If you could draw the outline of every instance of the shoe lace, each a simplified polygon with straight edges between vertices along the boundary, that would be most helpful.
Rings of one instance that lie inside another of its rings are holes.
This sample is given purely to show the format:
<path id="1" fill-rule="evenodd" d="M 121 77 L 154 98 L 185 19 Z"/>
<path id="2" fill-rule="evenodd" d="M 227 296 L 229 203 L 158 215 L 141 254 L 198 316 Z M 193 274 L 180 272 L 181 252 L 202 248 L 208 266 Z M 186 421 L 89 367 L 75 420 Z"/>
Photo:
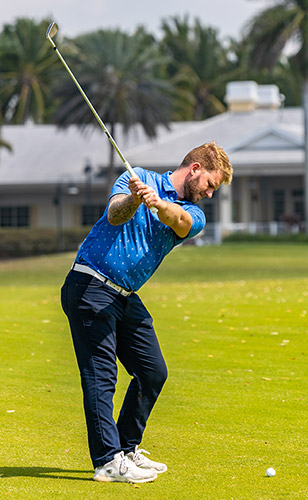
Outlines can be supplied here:
<path id="1" fill-rule="evenodd" d="M 136 446 L 134 454 L 137 459 L 138 457 L 139 459 L 140 455 L 145 454 L 150 455 L 150 452 L 149 452 L 144 449 L 138 449 L 138 446 Z"/>
<path id="2" fill-rule="evenodd" d="M 138 453 L 138 455 L 142 453 L 145 453 L 147 455 L 151 455 L 151 453 L 149 451 L 145 450 L 142 448 L 140 450 L 136 449 L 135 453 Z"/>
<path id="3" fill-rule="evenodd" d="M 120 461 L 119 468 L 119 474 L 122 475 L 126 474 L 128 472 L 130 464 L 129 463 L 126 456 L 125 456 L 123 451 L 122 450 L 119 454 Z"/>

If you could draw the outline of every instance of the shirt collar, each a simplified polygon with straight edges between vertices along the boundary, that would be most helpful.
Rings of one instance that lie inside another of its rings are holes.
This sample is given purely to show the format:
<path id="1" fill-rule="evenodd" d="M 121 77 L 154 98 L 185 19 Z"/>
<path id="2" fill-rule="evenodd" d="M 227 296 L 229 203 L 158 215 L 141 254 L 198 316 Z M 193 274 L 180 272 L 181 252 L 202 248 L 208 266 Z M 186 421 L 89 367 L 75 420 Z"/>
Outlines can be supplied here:
<path id="1" fill-rule="evenodd" d="M 170 176 L 172 173 L 172 171 L 168 171 L 163 174 L 162 175 L 162 185 L 165 191 L 165 192 L 169 192 L 174 194 L 170 196 L 174 199 L 172 200 L 176 201 L 179 204 L 185 205 L 189 204 L 190 205 L 196 205 L 195 203 L 187 201 L 188 200 L 178 200 L 178 194 L 173 185 L 171 181 Z"/>
<path id="2" fill-rule="evenodd" d="M 172 173 L 172 171 L 168 171 L 163 174 L 162 175 L 162 184 L 165 191 L 166 192 L 173 192 L 174 199 L 177 199 L 178 194 L 173 185 L 171 181 L 170 176 Z"/>

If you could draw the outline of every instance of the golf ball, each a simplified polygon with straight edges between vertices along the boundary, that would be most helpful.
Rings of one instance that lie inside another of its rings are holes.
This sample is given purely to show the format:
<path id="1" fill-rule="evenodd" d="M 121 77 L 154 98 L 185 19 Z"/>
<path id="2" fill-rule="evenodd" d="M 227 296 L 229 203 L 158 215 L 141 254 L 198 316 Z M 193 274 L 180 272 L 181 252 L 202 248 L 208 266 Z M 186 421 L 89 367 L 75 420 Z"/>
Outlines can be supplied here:
<path id="1" fill-rule="evenodd" d="M 268 468 L 266 472 L 266 475 L 269 477 L 273 477 L 277 474 L 276 473 L 275 469 L 271 468 Z"/>

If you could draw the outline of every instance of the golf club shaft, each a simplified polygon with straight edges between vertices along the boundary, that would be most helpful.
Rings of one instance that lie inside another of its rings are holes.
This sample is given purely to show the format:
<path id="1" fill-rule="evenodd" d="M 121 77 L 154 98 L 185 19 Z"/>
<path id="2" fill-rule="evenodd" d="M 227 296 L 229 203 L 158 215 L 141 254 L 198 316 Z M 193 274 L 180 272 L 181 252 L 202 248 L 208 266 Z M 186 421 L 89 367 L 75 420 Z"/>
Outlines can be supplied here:
<path id="1" fill-rule="evenodd" d="M 67 64 L 64 58 L 63 58 L 56 45 L 50 36 L 47 36 L 48 39 L 58 56 L 64 66 L 83 97 L 86 102 L 103 130 L 107 136 L 109 140 L 121 159 L 126 169 L 133 178 L 133 176 L 137 177 L 132 168 L 130 164 L 126 159 L 115 141 L 110 133 L 99 115 L 89 99 L 84 91 Z M 157 213 L 157 209 L 153 206 L 150 211 L 154 214 Z"/>
<path id="2" fill-rule="evenodd" d="M 108 130 L 94 107 L 77 80 L 59 51 L 55 44 L 51 38 L 49 39 L 57 55 L 61 61 L 74 82 L 84 99 L 87 103 L 92 112 L 111 143 L 115 149 L 131 176 L 135 175 L 134 174 L 132 167 L 126 159 L 118 146 Z"/>

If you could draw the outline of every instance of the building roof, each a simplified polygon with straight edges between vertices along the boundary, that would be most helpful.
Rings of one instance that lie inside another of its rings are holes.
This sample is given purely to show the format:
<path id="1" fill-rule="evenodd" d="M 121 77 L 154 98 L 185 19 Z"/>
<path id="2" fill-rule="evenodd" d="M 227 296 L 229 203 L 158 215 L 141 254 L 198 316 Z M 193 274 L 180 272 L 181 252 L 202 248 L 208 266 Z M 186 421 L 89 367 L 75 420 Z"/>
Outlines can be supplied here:
<path id="1" fill-rule="evenodd" d="M 169 168 L 176 167 L 188 151 L 194 147 L 203 143 L 215 140 L 217 144 L 226 150 L 234 167 L 235 176 L 240 175 L 242 166 L 268 165 L 269 163 L 293 165 L 295 163 L 303 164 L 304 154 L 304 145 L 302 119 L 302 110 L 298 108 L 288 108 L 283 110 L 256 110 L 245 113 L 232 113 L 228 112 L 213 118 L 200 122 L 196 122 L 181 131 L 181 134 L 171 134 L 154 142 L 151 146 L 140 146 L 130 151 L 131 158 L 134 163 L 150 168 L 162 164 Z"/>
<path id="2" fill-rule="evenodd" d="M 282 168 L 286 174 L 292 168 L 293 173 L 303 171 L 304 150 L 303 125 L 303 112 L 301 108 L 286 108 L 278 110 L 268 110 L 260 109 L 243 113 L 234 113 L 228 112 L 203 121 L 193 122 L 175 122 L 170 125 L 170 131 L 163 127 L 158 127 L 157 138 L 150 142 L 139 125 L 133 128 L 129 134 L 125 135 L 120 125 L 116 126 L 115 137 L 117 142 L 127 159 L 134 166 L 141 166 L 146 168 L 164 170 L 177 168 L 187 152 L 198 145 L 215 140 L 218 145 L 224 147 L 229 156 L 234 168 L 234 175 L 245 175 L 253 172 L 271 175 Z M 107 166 L 109 161 L 109 141 L 99 126 L 81 132 L 75 125 L 60 131 L 56 126 L 27 124 L 22 126 L 3 126 L 1 130 L 2 137 L 14 147 L 12 153 L 2 148 L 0 152 L 0 185 L 56 183 L 63 177 L 73 177 L 75 182 L 85 182 L 84 166 L 89 162 L 94 169 L 94 173 Z M 122 165 L 121 161 L 115 153 L 115 165 Z"/>
<path id="3" fill-rule="evenodd" d="M 84 181 L 84 169 L 86 164 L 90 164 L 96 172 L 108 165 L 111 146 L 105 134 L 99 127 L 90 127 L 82 131 L 75 126 L 71 126 L 64 130 L 52 125 L 35 125 L 31 123 L 24 125 L 9 125 L 1 127 L 1 136 L 13 147 L 13 153 L 1 147 L 0 154 L 0 184 L 4 184 L 53 183 L 65 176 L 73 176 L 75 182 Z M 139 125 L 134 127 L 129 134 L 125 134 L 121 125 L 115 127 L 115 139 L 126 157 L 130 161 L 129 152 L 132 148 L 151 143 Z M 165 127 L 158 127 L 158 138 L 166 133 L 173 134 L 183 127 L 183 123 L 172 123 L 168 132 Z M 122 163 L 115 152 L 115 165 L 119 167 Z"/>

